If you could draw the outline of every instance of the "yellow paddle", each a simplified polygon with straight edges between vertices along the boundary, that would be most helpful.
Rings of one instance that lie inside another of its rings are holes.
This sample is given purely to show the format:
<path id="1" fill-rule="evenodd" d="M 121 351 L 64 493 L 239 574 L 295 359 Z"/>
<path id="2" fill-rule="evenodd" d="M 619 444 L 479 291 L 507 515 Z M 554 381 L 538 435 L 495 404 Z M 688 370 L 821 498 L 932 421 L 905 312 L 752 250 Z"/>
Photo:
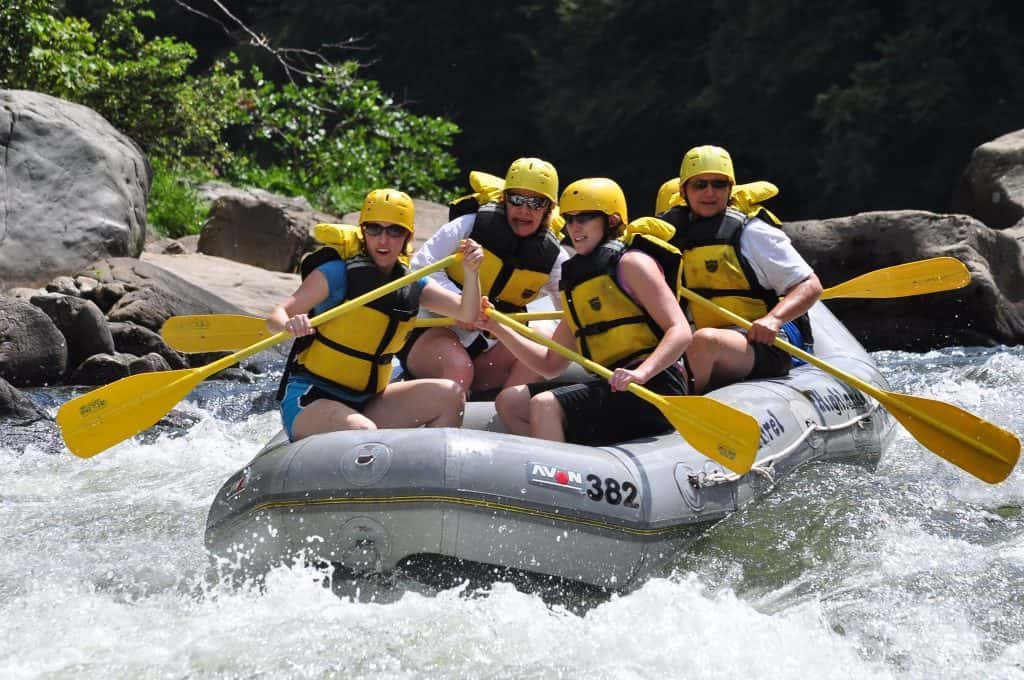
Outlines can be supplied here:
<path id="1" fill-rule="evenodd" d="M 963 263 L 952 257 L 937 257 L 888 267 L 870 272 L 824 290 L 821 299 L 848 298 L 896 298 L 957 289 L 966 286 L 970 281 L 970 273 Z"/>
<path id="2" fill-rule="evenodd" d="M 745 474 L 752 467 L 760 442 L 760 428 L 756 419 L 744 412 L 710 398 L 698 396 L 663 396 L 637 384 L 630 384 L 628 388 L 633 394 L 657 407 L 679 434 L 698 451 L 738 474 Z M 612 376 L 612 371 L 500 312 L 488 307 L 486 314 L 519 333 L 553 350 L 599 376 L 606 378 Z"/>
<path id="3" fill-rule="evenodd" d="M 90 457 L 146 429 L 157 422 L 202 380 L 254 354 L 293 337 L 289 332 L 283 331 L 200 368 L 137 374 L 100 387 L 63 404 L 58 410 L 56 419 L 68 448 L 79 457 Z M 311 319 L 311 325 L 315 327 L 413 282 L 426 275 L 445 268 L 461 259 L 462 253 L 456 253 L 346 302 Z"/>
<path id="4" fill-rule="evenodd" d="M 773 344 L 789 354 L 815 366 L 878 400 L 924 446 L 980 479 L 992 484 L 1003 481 L 1012 471 L 1020 455 L 1020 442 L 1016 435 L 951 404 L 936 400 L 884 391 L 776 337 Z M 738 326 L 749 330 L 752 324 L 743 318 L 682 286 L 680 292 L 682 296 L 711 310 Z"/>
<path id="5" fill-rule="evenodd" d="M 178 351 L 188 353 L 222 351 L 231 351 L 258 342 L 271 335 L 264 318 L 244 315 L 221 314 L 175 316 L 166 320 L 161 329 L 161 335 L 168 346 Z M 560 319 L 562 315 L 560 311 L 548 312 L 531 312 L 512 314 L 513 318 L 522 321 Z M 450 326 L 455 324 L 457 320 L 447 317 L 417 319 L 416 327 Z"/>
<path id="6" fill-rule="evenodd" d="M 822 293 L 822 299 L 841 298 L 895 298 L 956 289 L 965 286 L 971 279 L 966 267 L 957 259 L 950 257 L 939 257 L 897 265 L 873 271 L 827 289 Z M 243 315 L 209 314 L 171 317 L 163 325 L 160 332 L 168 346 L 178 351 L 187 353 L 237 350 L 271 336 L 263 318 Z M 515 314 L 510 316 L 520 321 L 560 319 L 562 314 L 556 311 Z M 454 325 L 455 320 L 446 318 L 419 319 L 416 326 L 423 327 Z"/>

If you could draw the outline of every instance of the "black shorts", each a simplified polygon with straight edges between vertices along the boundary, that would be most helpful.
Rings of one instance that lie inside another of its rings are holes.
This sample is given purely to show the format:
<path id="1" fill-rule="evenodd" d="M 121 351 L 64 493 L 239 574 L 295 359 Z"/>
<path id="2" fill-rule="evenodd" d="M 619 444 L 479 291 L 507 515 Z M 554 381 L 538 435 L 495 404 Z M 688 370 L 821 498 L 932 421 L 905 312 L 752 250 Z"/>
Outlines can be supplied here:
<path id="1" fill-rule="evenodd" d="M 414 344 L 429 328 L 416 328 L 410 333 L 406 342 L 403 346 L 396 354 L 402 369 L 404 379 L 414 379 L 415 377 L 409 370 L 407 363 L 408 356 Z M 481 332 L 469 346 L 465 348 L 471 361 L 488 349 L 488 344 L 486 339 Z"/>
<path id="2" fill-rule="evenodd" d="M 783 350 L 775 346 L 762 343 L 751 343 L 753 348 L 755 357 L 752 369 L 746 379 L 768 378 L 781 377 L 788 374 L 792 365 L 792 357 Z M 779 334 L 783 340 L 788 340 L 787 336 Z"/>
<path id="3" fill-rule="evenodd" d="M 607 379 L 595 377 L 586 381 L 567 385 L 556 381 L 533 383 L 527 386 L 531 397 L 546 391 L 552 392 L 565 413 L 566 419 L 565 435 L 568 442 L 593 446 L 603 446 L 664 433 L 673 428 L 657 407 L 629 392 L 613 392 Z M 677 365 L 673 365 L 647 382 L 644 387 L 664 396 L 686 395 L 686 378 Z"/>

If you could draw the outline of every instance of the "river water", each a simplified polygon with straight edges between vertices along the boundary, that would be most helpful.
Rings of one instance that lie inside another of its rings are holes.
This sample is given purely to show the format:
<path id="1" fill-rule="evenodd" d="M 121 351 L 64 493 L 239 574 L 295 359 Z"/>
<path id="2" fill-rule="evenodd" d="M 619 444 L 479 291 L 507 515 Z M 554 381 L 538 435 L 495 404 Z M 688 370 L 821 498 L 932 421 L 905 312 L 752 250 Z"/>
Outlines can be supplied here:
<path id="1" fill-rule="evenodd" d="M 271 375 L 252 385 L 208 380 L 183 403 L 173 426 L 163 426 L 85 461 L 70 454 L 54 437 L 0 429 L 0 537 L 0 678 L 362 678 L 367 677 L 568 678 L 1024 678 L 1024 474 L 1017 470 L 1002 485 L 985 485 L 932 454 L 901 429 L 876 472 L 845 466 L 810 466 L 785 479 L 770 493 L 709 529 L 660 576 L 624 596 L 568 590 L 562 596 L 520 590 L 508 583 L 471 581 L 434 585 L 401 579 L 324 587 L 322 574 L 302 565 L 271 572 L 263 587 L 233 587 L 210 574 L 202 538 L 208 505 L 224 479 L 245 464 L 280 425 L 266 394 L 276 382 Z M 952 348 L 923 355 L 889 352 L 874 354 L 895 391 L 950 401 L 1018 434 L 1024 433 L 1024 409 L 1018 390 L 1024 382 L 1024 349 Z M 72 392 L 40 389 L 31 396 L 52 411 Z"/>

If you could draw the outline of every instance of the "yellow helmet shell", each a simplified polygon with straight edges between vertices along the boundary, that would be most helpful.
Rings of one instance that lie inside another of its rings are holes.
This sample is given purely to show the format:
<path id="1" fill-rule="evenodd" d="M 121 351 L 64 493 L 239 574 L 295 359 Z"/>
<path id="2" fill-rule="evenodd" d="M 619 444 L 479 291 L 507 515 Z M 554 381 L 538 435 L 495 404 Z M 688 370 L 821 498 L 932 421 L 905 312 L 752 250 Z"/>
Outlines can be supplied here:
<path id="1" fill-rule="evenodd" d="M 680 187 L 680 179 L 677 177 L 673 177 L 662 184 L 657 194 L 655 215 L 659 215 L 671 208 L 673 205 L 672 199 L 674 195 L 678 195 Z"/>
<path id="2" fill-rule="evenodd" d="M 504 181 L 504 190 L 523 189 L 536 192 L 546 197 L 553 203 L 557 203 L 558 189 L 558 175 L 553 165 L 543 160 L 536 158 L 519 158 L 510 165 Z"/>
<path id="3" fill-rule="evenodd" d="M 600 211 L 607 215 L 617 214 L 621 221 L 619 227 L 616 231 L 616 235 L 621 234 L 628 220 L 627 202 L 620 186 L 612 180 L 607 178 L 586 178 L 574 182 L 567 186 L 561 197 L 559 208 L 561 214 L 577 212 Z"/>
<path id="4" fill-rule="evenodd" d="M 721 175 L 727 178 L 732 184 L 736 183 L 732 160 L 730 155 L 724 148 L 710 145 L 705 145 L 691 148 L 684 156 L 680 169 L 680 190 L 690 178 L 700 174 L 709 173 Z"/>
<path id="5" fill-rule="evenodd" d="M 368 193 L 364 201 L 360 216 L 360 225 L 370 222 L 394 223 L 409 231 L 411 237 L 414 233 L 415 208 L 412 200 L 406 193 L 393 189 L 377 189 Z"/>

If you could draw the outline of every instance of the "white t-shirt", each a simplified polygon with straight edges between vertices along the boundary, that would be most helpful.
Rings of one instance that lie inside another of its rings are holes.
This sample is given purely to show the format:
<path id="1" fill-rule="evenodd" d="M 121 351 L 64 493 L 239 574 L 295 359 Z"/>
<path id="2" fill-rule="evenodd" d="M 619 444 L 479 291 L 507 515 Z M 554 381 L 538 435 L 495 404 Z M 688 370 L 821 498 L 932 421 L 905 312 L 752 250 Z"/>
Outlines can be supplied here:
<path id="1" fill-rule="evenodd" d="M 780 297 L 813 274 L 813 270 L 795 248 L 784 231 L 757 218 L 753 218 L 749 221 L 740 238 L 740 253 L 750 264 L 760 284 L 766 288 L 774 290 Z"/>
<path id="2" fill-rule="evenodd" d="M 414 254 L 410 263 L 410 269 L 414 270 L 427 266 L 456 252 L 462 240 L 468 237 L 474 227 L 476 214 L 472 213 L 457 218 L 443 225 Z M 558 255 L 551 269 L 548 282 L 541 288 L 541 293 L 546 293 L 551 298 L 556 309 L 562 308 L 559 290 L 562 264 L 570 257 L 561 246 Z M 461 290 L 448 276 L 444 270 L 431 274 L 432 279 L 446 289 L 460 295 Z M 468 346 L 480 335 L 479 331 L 462 329 L 454 325 L 452 328 L 464 346 Z M 431 317 L 436 315 L 421 307 L 420 317 Z M 494 339 L 488 338 L 488 348 L 497 343 Z"/>

